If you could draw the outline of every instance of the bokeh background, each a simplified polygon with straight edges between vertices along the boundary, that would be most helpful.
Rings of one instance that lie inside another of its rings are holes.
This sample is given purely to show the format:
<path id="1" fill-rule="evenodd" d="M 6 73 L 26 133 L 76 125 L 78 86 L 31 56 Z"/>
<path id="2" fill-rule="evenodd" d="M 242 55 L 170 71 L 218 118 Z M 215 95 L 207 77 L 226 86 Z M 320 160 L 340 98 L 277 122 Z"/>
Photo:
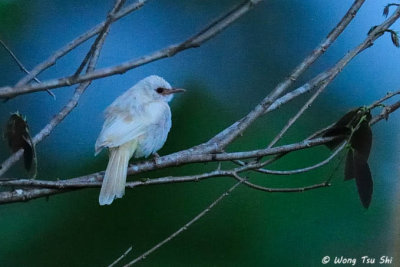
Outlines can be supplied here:
<path id="1" fill-rule="evenodd" d="M 94 81 L 82 98 L 77 108 L 37 148 L 40 179 L 65 179 L 104 170 L 107 160 L 106 152 L 94 158 L 94 144 L 103 122 L 102 111 L 120 94 L 146 75 L 155 74 L 165 77 L 172 85 L 186 88 L 188 92 L 172 101 L 173 126 L 166 144 L 159 154 L 165 155 L 203 142 L 247 113 L 309 53 L 342 17 L 352 1 L 284 0 L 280 1 L 265 1 L 222 33 L 202 46 L 130 71 L 124 74 Z M 370 162 L 375 184 L 372 203 L 368 211 L 362 207 L 353 181 L 344 182 L 340 157 L 321 169 L 302 175 L 282 177 L 248 174 L 254 182 L 265 186 L 288 187 L 303 186 L 323 181 L 333 174 L 333 186 L 303 193 L 273 194 L 257 191 L 241 186 L 208 214 L 183 233 L 143 261 L 139 265 L 150 266 L 319 266 L 324 255 L 357 258 L 366 255 L 376 258 L 387 255 L 400 264 L 399 189 L 399 113 L 373 127 L 374 138 Z M 21 203 L 0 206 L 0 266 L 103 266 L 111 263 L 131 245 L 133 250 L 124 262 L 137 256 L 171 234 L 200 212 L 235 182 L 230 178 L 217 178 L 195 183 L 152 186 L 128 190 L 124 198 L 107 207 L 100 207 L 97 201 L 99 189 L 87 189 Z M 2 0 L 0 4 L 0 37 L 30 69 L 77 36 L 103 20 L 114 1 Z M 176 1 L 150 1 L 145 7 L 114 24 L 103 49 L 98 67 L 110 66 L 151 52 L 187 38 L 237 1 L 184 0 Z M 351 108 L 367 104 L 400 87 L 399 66 L 400 50 L 393 46 L 389 36 L 384 36 L 350 63 L 280 143 L 294 142 L 335 121 Z M 390 1 L 367 1 L 355 19 L 326 54 L 307 72 L 297 85 L 329 67 L 348 51 L 364 39 L 370 27 L 383 21 L 382 9 Z M 0 104 L 0 124 L 4 125 L 10 113 L 18 110 L 27 117 L 32 134 L 37 133 L 60 109 L 73 93 L 74 87 L 55 89 L 56 101 L 45 92 L 21 96 Z M 258 121 L 229 150 L 246 150 L 265 146 L 307 98 L 303 97 Z M 44 80 L 63 76 L 74 72 L 90 46 L 88 41 L 39 77 Z M 279 169 L 293 169 L 316 163 L 330 154 L 325 147 L 290 155 L 272 167 Z M 13 85 L 23 74 L 5 51 L 0 48 L 0 85 Z M 136 176 L 128 179 L 199 173 L 217 167 L 210 163 L 180 167 Z M 18 163 L 7 173 L 6 177 L 27 177 Z M 0 146 L 0 161 L 9 157 L 9 151 L 3 141 Z M 397 22 L 392 28 L 397 31 L 400 27 Z"/>

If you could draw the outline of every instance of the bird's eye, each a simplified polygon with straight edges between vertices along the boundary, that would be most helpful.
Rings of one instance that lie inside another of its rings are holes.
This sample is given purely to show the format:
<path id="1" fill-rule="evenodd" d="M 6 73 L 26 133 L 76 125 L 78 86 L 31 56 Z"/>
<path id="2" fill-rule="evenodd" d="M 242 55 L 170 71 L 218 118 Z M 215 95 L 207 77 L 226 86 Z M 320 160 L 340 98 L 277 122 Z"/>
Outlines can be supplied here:
<path id="1" fill-rule="evenodd" d="M 164 91 L 164 90 L 165 89 L 160 87 L 156 89 L 156 92 L 160 94 Z"/>

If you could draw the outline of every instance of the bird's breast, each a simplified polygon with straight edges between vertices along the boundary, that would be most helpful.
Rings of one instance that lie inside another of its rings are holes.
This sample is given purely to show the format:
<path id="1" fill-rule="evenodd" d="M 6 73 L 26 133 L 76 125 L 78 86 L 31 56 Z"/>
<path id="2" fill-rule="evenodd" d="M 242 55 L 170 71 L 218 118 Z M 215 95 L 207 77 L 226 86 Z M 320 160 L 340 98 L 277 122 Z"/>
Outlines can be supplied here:
<path id="1" fill-rule="evenodd" d="M 138 147 L 135 153 L 135 157 L 146 157 L 158 151 L 163 146 L 166 141 L 169 132 L 171 127 L 171 113 L 168 104 L 164 103 L 157 103 L 145 108 L 145 114 L 149 115 L 148 121 L 151 121 L 147 128 L 146 133 L 145 133 L 138 137 Z"/>

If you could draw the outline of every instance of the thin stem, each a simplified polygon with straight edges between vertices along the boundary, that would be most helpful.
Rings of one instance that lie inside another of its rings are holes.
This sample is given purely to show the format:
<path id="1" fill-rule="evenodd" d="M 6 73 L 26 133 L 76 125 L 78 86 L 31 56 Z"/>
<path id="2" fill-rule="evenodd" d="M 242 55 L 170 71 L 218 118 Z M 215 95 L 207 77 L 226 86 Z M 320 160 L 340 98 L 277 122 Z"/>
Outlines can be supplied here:
<path id="1" fill-rule="evenodd" d="M 329 157 L 322 161 L 314 165 L 303 168 L 292 170 L 288 170 L 284 171 L 280 170 L 271 170 L 263 168 L 258 168 L 252 169 L 253 171 L 265 174 L 280 175 L 291 175 L 308 172 L 315 169 L 319 168 L 325 165 L 331 161 L 336 155 L 342 151 L 346 144 L 344 143 L 336 149 Z M 242 166 L 246 166 L 247 164 L 242 161 L 236 160 L 238 161 L 233 161 L 236 163 Z"/>
<path id="2" fill-rule="evenodd" d="M 12 87 L 0 87 L 0 97 L 14 97 L 18 95 L 40 91 L 47 89 L 53 89 L 102 78 L 117 74 L 121 74 L 127 71 L 160 59 L 172 56 L 180 52 L 190 48 L 196 48 L 215 36 L 253 8 L 257 4 L 262 0 L 247 0 L 244 4 L 239 6 L 234 12 L 230 11 L 230 17 L 222 16 L 218 23 L 213 22 L 213 26 L 211 28 L 207 26 L 205 31 L 203 30 L 181 43 L 164 48 L 146 56 L 119 64 L 119 65 L 101 69 L 93 72 L 78 76 L 73 75 L 57 79 L 46 81 L 39 85 L 23 85 Z"/>
<path id="3" fill-rule="evenodd" d="M 61 58 L 80 45 L 92 37 L 100 32 L 103 28 L 106 22 L 104 21 L 76 38 L 60 49 L 47 59 L 38 65 L 26 76 L 17 83 L 14 87 L 20 87 L 27 84 L 31 80 L 35 77 L 42 72 L 55 64 L 57 60 Z M 117 13 L 114 18 L 114 22 L 134 11 L 142 7 L 148 0 L 139 0 L 127 6 L 122 10 Z"/>
<path id="4" fill-rule="evenodd" d="M 25 67 L 22 63 L 18 58 L 6 44 L 0 39 L 0 43 L 4 48 L 10 55 L 22 71 L 29 75 L 30 73 Z M 56 98 L 54 93 L 47 89 L 46 92 L 55 99 Z M 41 82 L 38 78 L 34 77 L 33 76 L 33 80 L 38 83 L 42 83 Z"/>
<path id="5" fill-rule="evenodd" d="M 51 133 L 54 128 L 75 108 L 81 96 L 89 85 L 90 85 L 91 81 L 80 84 L 78 87 L 77 87 L 72 97 L 66 105 L 62 108 L 60 112 L 56 114 L 50 122 L 37 134 L 32 138 L 34 145 L 38 144 L 40 142 Z M 106 37 L 108 33 L 109 28 L 111 24 L 111 17 L 108 15 L 108 19 L 104 25 L 104 29 L 99 36 L 95 41 L 93 46 L 95 50 L 94 56 L 90 58 L 89 66 L 86 72 L 89 73 L 93 72 L 97 63 L 100 51 L 104 43 Z M 23 153 L 23 148 L 14 153 L 7 159 L 2 163 L 0 171 L 0 176 L 4 175 L 5 172 L 22 157 Z M 119 9 L 122 5 L 124 1 L 117 0 L 114 7 L 109 13 L 112 13 Z"/>
<path id="6" fill-rule="evenodd" d="M 132 249 L 132 246 L 130 247 L 117 259 L 111 264 L 107 267 L 112 267 L 119 263 L 121 260 L 127 256 L 127 254 L 129 254 Z"/>
<path id="7" fill-rule="evenodd" d="M 222 194 L 205 209 L 197 215 L 187 223 L 165 239 L 157 244 L 153 247 L 147 251 L 124 266 L 124 267 L 128 267 L 144 259 L 150 255 L 152 253 L 167 243 L 180 234 L 193 224 L 203 217 L 205 215 L 213 208 L 218 204 L 227 196 L 238 186 L 242 183 L 241 182 L 237 182 L 239 183 L 234 184 L 230 189 Z"/>

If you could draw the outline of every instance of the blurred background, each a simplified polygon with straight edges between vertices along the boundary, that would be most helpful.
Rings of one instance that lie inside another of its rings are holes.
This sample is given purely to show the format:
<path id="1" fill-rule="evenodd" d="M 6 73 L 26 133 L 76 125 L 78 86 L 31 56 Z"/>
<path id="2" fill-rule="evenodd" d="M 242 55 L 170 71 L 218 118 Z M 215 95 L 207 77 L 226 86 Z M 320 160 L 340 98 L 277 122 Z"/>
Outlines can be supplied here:
<path id="1" fill-rule="evenodd" d="M 139 80 L 151 74 L 158 74 L 175 86 L 188 89 L 172 102 L 173 126 L 166 144 L 158 154 L 163 155 L 190 147 L 205 141 L 246 114 L 292 70 L 335 26 L 350 6 L 353 1 L 284 0 L 263 2 L 229 28 L 199 48 L 189 50 L 116 76 L 94 81 L 82 97 L 77 108 L 38 146 L 38 179 L 65 179 L 104 170 L 107 163 L 107 152 L 94 157 L 94 144 L 103 123 L 102 111 L 119 95 Z M 269 176 L 252 173 L 246 174 L 256 183 L 271 187 L 298 187 L 322 182 L 333 174 L 333 186 L 302 193 L 265 193 L 241 186 L 209 213 L 183 233 L 140 263 L 144 266 L 320 266 L 323 256 L 356 258 L 367 255 L 378 260 L 382 256 L 393 257 L 393 262 L 400 263 L 399 174 L 399 111 L 373 127 L 373 146 L 369 161 L 374 180 L 374 192 L 371 206 L 366 211 L 360 203 L 354 181 L 343 182 L 343 154 L 324 167 L 309 173 L 293 176 Z M 142 187 L 127 191 L 125 197 L 106 207 L 98 206 L 98 189 L 86 189 L 21 203 L 0 205 L 0 266 L 104 266 L 112 262 L 132 245 L 134 249 L 123 263 L 144 252 L 185 224 L 236 182 L 229 178 L 217 178 L 195 183 L 162 185 Z M 0 5 L 0 37 L 14 52 L 29 70 L 68 42 L 103 20 L 115 1 L 1 0 Z M 101 54 L 98 68 L 114 65 L 184 40 L 231 7 L 236 1 L 185 0 L 175 1 L 150 1 L 141 9 L 113 24 Z M 400 85 L 399 66 L 400 50 L 393 46 L 389 35 L 385 35 L 349 64 L 279 144 L 298 141 L 335 121 L 351 108 L 367 105 L 391 91 L 398 90 Z M 382 10 L 389 1 L 367 1 L 351 24 L 334 44 L 298 82 L 297 86 L 330 67 L 343 55 L 362 41 L 371 27 L 383 22 Z M 74 86 L 54 90 L 56 101 L 45 92 L 20 96 L 0 104 L 0 124 L 4 126 L 10 113 L 18 110 L 27 117 L 32 135 L 36 134 L 63 106 L 73 94 Z M 248 150 L 266 146 L 306 100 L 303 96 L 291 104 L 259 120 L 239 139 L 229 147 L 229 151 Z M 44 80 L 70 75 L 76 70 L 90 46 L 91 41 L 79 47 L 38 78 Z M 329 155 L 329 151 L 322 147 L 289 155 L 271 167 L 284 170 L 304 167 L 320 161 Z M 0 86 L 13 85 L 24 75 L 4 49 L 0 47 Z M 216 168 L 216 164 L 209 163 L 172 168 L 127 178 L 132 180 L 148 177 L 201 173 Z M 27 177 L 19 162 L 7 173 L 5 177 Z M 6 159 L 10 153 L 3 140 L 0 145 L 0 161 Z M 400 27 L 397 22 L 392 28 L 397 31 Z"/>

